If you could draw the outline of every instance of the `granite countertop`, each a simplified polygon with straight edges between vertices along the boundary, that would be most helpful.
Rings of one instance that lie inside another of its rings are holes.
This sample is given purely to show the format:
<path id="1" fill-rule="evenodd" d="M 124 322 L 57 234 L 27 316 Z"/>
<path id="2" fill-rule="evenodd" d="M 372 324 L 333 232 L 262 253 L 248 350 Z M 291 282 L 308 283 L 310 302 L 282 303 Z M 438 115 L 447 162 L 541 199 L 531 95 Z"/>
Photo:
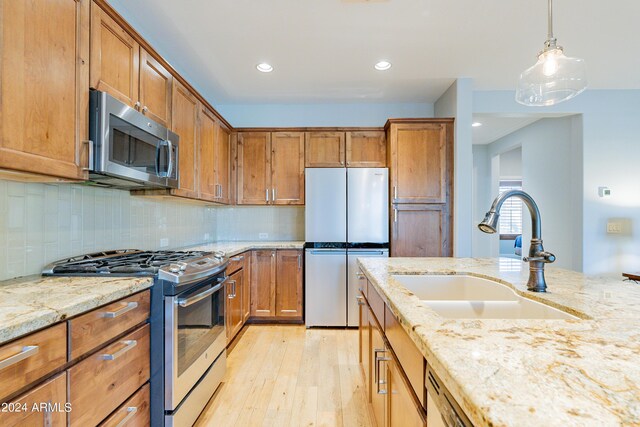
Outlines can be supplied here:
<path id="1" fill-rule="evenodd" d="M 0 282 L 0 344 L 33 332 L 66 319 L 151 287 L 153 283 L 153 278 L 99 277 L 43 277 L 38 274 Z M 250 242 L 221 242 L 192 246 L 187 249 L 209 251 L 220 250 L 231 256 L 252 249 L 302 249 L 304 242 L 298 241 L 252 241 Z"/>
<path id="2" fill-rule="evenodd" d="M 640 285 L 613 278 L 598 278 L 547 266 L 546 275 L 549 293 L 541 294 L 526 291 L 528 264 L 512 259 L 398 258 L 361 258 L 358 263 L 370 281 L 386 300 L 390 309 L 473 423 L 479 426 L 515 426 L 519 425 L 558 426 L 574 425 L 579 426 L 640 425 Z M 505 320 L 445 319 L 430 309 L 392 277 L 391 274 L 467 274 L 498 281 L 511 287 L 520 295 L 540 301 L 578 316 L 579 320 Z"/>

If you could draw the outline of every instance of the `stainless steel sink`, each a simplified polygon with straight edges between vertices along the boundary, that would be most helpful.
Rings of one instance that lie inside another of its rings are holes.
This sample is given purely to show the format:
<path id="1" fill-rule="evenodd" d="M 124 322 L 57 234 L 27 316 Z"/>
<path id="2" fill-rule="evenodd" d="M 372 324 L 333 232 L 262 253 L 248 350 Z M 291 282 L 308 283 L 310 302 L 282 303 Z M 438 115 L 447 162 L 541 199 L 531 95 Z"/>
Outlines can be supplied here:
<path id="1" fill-rule="evenodd" d="M 422 300 L 424 304 L 443 317 L 454 319 L 578 319 L 577 317 L 539 302 L 530 300 L 519 295 L 511 288 L 498 282 L 467 275 L 393 275 L 392 277 Z"/>

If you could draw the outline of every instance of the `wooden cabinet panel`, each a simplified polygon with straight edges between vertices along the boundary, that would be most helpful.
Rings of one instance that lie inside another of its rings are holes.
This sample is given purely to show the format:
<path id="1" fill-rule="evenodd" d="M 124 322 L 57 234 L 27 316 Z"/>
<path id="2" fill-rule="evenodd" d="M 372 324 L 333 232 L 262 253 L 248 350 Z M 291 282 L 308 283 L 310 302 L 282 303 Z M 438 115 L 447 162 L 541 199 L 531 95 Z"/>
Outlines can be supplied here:
<path id="1" fill-rule="evenodd" d="M 146 427 L 150 426 L 150 394 L 149 385 L 147 384 L 140 389 L 108 418 L 100 424 L 100 427 Z"/>
<path id="2" fill-rule="evenodd" d="M 272 203 L 279 205 L 304 205 L 304 134 L 301 132 L 273 132 L 271 138 L 271 163 L 272 173 L 271 177 L 272 195 Z"/>
<path id="3" fill-rule="evenodd" d="M 251 277 L 251 317 L 274 317 L 276 314 L 275 300 L 276 282 L 276 250 L 258 250 L 253 252 L 252 256 Z"/>
<path id="4" fill-rule="evenodd" d="M 296 250 L 278 250 L 276 266 L 277 270 L 276 275 L 276 316 L 280 317 L 302 319 L 302 251 Z"/>
<path id="5" fill-rule="evenodd" d="M 413 398 L 410 390 L 404 380 L 400 369 L 396 362 L 392 359 L 387 362 L 387 379 L 388 401 L 387 405 L 388 423 L 390 427 L 400 426 L 405 427 L 426 427 L 426 420 L 421 417 L 421 412 L 415 407 Z"/>
<path id="6" fill-rule="evenodd" d="M 382 333 L 376 324 L 372 313 L 370 311 L 369 316 L 369 326 L 371 333 L 371 348 L 370 352 L 371 356 L 370 362 L 371 370 L 371 379 L 370 383 L 371 395 L 371 403 L 376 424 L 380 427 L 384 427 L 386 422 L 386 389 L 387 385 L 386 380 L 386 371 L 385 362 L 386 347 Z"/>
<path id="7" fill-rule="evenodd" d="M 91 46 L 90 79 L 91 87 L 108 93 L 132 107 L 139 106 L 139 87 L 140 47 L 137 41 L 96 4 L 91 3 Z"/>
<path id="8" fill-rule="evenodd" d="M 199 110 L 197 98 L 190 91 L 177 81 L 173 83 L 171 126 L 172 131 L 179 135 L 180 139 L 179 146 L 179 172 L 180 176 L 179 185 L 179 192 L 186 197 L 197 197 L 198 190 L 196 172 L 196 147 L 198 123 L 198 110 Z"/>
<path id="9" fill-rule="evenodd" d="M 264 205 L 269 203 L 271 199 L 271 134 L 267 132 L 240 132 L 237 136 L 237 204 L 243 204 Z"/>
<path id="10" fill-rule="evenodd" d="M 385 313 L 385 303 L 371 283 L 367 280 L 367 288 L 368 302 L 375 317 L 375 318 L 383 328 L 385 323 L 384 317 Z"/>
<path id="11" fill-rule="evenodd" d="M 448 203 L 448 188 L 450 177 L 451 160 L 448 159 L 449 153 L 447 141 L 447 124 L 441 123 L 423 123 L 419 124 L 392 124 L 390 128 L 391 171 L 392 203 Z"/>
<path id="12" fill-rule="evenodd" d="M 384 328 L 386 337 L 394 351 L 396 356 L 412 387 L 415 395 L 419 400 L 421 405 L 426 406 L 424 393 L 425 387 L 424 381 L 425 371 L 425 365 L 424 358 L 409 336 L 392 314 L 388 307 L 385 307 L 385 324 Z"/>
<path id="13" fill-rule="evenodd" d="M 71 360 L 85 354 L 146 320 L 149 316 L 150 304 L 150 291 L 147 290 L 120 300 L 69 320 L 70 352 Z"/>
<path id="14" fill-rule="evenodd" d="M 149 325 L 145 325 L 118 341 L 97 352 L 68 370 L 69 380 L 69 395 L 73 410 L 69 415 L 69 421 L 72 426 L 81 426 L 94 425 L 101 421 L 119 406 L 149 379 L 149 365 L 150 361 L 149 344 Z"/>
<path id="15" fill-rule="evenodd" d="M 145 50 L 140 48 L 140 77 L 139 98 L 142 113 L 157 122 L 158 122 L 169 128 L 171 121 L 172 105 L 171 101 L 172 95 L 172 87 L 173 77 L 162 65 Z"/>
<path id="16" fill-rule="evenodd" d="M 244 275 L 241 269 L 230 275 L 226 285 L 226 305 L 225 309 L 227 340 L 227 345 L 231 342 L 243 326 L 242 299 L 242 292 L 244 285 Z"/>
<path id="17" fill-rule="evenodd" d="M 344 167 L 345 163 L 345 132 L 305 132 L 305 167 Z"/>
<path id="18" fill-rule="evenodd" d="M 246 323 L 249 318 L 251 314 L 251 270 L 251 252 L 246 252 L 243 254 L 244 258 L 244 266 L 242 271 L 244 276 L 243 281 L 242 297 L 242 301 L 243 323 Z"/>
<path id="19" fill-rule="evenodd" d="M 31 334 L 0 346 L 0 361 L 6 361 L 11 364 L 0 371 L 0 400 L 12 394 L 42 378 L 64 365 L 67 360 L 67 331 L 66 324 L 62 323 Z"/>
<path id="20" fill-rule="evenodd" d="M 27 410 L 23 412 L 10 412 L 0 411 L 0 424 L 4 427 L 11 427 L 62 426 L 66 425 L 67 419 L 67 413 L 65 412 L 66 396 L 66 373 L 62 373 L 12 401 L 17 405 L 26 405 Z M 38 408 L 43 404 L 50 405 L 56 405 L 56 410 L 51 410 L 33 411 L 32 409 L 36 404 Z"/>
<path id="21" fill-rule="evenodd" d="M 364 382 L 365 386 L 365 393 L 367 401 L 371 402 L 371 332 L 369 316 L 369 309 L 365 302 L 359 305 L 359 357 L 362 367 L 365 380 Z"/>
<path id="22" fill-rule="evenodd" d="M 347 167 L 386 167 L 386 157 L 387 159 L 385 133 L 382 131 L 365 131 L 361 132 L 346 132 L 346 163 Z"/>
<path id="23" fill-rule="evenodd" d="M 399 204 L 393 206 L 391 215 L 392 219 L 390 250 L 392 257 L 433 257 L 452 256 L 451 238 L 452 232 L 452 225 L 449 212 L 448 205 L 435 204 L 431 205 L 419 205 Z"/>
<path id="24" fill-rule="evenodd" d="M 214 201 L 217 196 L 214 167 L 216 144 L 216 127 L 217 125 L 215 117 L 205 106 L 200 110 L 198 143 L 198 156 L 197 160 L 198 168 L 198 176 L 199 196 L 201 199 Z"/>
<path id="25" fill-rule="evenodd" d="M 215 181 L 218 186 L 218 193 L 217 202 L 225 204 L 229 204 L 231 200 L 230 173 L 230 164 L 231 160 L 230 155 L 230 132 L 218 123 L 216 123 L 216 129 L 215 150 L 214 163 Z"/>
<path id="26" fill-rule="evenodd" d="M 88 129 L 88 119 L 89 48 L 88 41 L 90 0 L 43 0 L 21 1 L 3 0 L 0 4 L 0 169 L 7 169 L 71 179 L 82 179 L 86 176 L 82 169 L 87 163 L 87 153 L 81 142 L 87 139 Z"/>

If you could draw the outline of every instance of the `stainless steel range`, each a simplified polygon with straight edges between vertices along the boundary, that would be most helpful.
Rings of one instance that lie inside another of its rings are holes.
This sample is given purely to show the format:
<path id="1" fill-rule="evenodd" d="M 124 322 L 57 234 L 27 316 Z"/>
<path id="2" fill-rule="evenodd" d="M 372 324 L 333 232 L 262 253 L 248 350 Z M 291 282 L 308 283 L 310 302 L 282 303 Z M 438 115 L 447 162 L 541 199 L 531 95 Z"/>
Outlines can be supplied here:
<path id="1" fill-rule="evenodd" d="M 62 260 L 46 266 L 42 275 L 83 276 L 155 277 L 151 293 L 151 425 L 180 426 L 191 426 L 195 421 L 219 385 L 226 370 L 226 343 L 224 285 L 227 279 L 225 271 L 229 262 L 224 253 L 216 252 L 143 251 L 127 249 L 96 253 Z"/>

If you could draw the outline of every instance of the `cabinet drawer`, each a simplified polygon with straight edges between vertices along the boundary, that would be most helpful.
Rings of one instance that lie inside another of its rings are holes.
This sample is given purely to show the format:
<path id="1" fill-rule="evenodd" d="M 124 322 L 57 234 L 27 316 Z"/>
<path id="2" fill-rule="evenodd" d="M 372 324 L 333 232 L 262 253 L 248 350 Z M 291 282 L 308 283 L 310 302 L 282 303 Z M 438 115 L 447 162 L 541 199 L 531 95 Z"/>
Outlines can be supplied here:
<path id="1" fill-rule="evenodd" d="M 70 335 L 70 355 L 72 360 L 85 354 L 147 319 L 149 314 L 150 291 L 148 290 L 112 303 L 75 318 L 69 321 Z"/>
<path id="2" fill-rule="evenodd" d="M 66 324 L 62 323 L 16 340 L 0 347 L 0 400 L 12 394 L 61 367 L 66 363 Z"/>
<path id="3" fill-rule="evenodd" d="M 100 350 L 68 370 L 69 379 L 70 401 L 74 410 L 69 414 L 70 425 L 84 426 L 97 424 L 125 401 L 149 379 L 149 365 L 150 361 L 149 344 L 149 325 L 145 325 L 116 342 Z"/>
<path id="4" fill-rule="evenodd" d="M 385 326 L 384 319 L 385 304 L 384 302 L 372 284 L 367 280 L 367 300 L 379 324 L 383 327 Z"/>
<path id="5" fill-rule="evenodd" d="M 67 415 L 65 411 L 66 407 L 66 373 L 61 374 L 19 397 L 9 404 L 8 412 L 0 411 L 0 425 L 4 427 L 25 426 L 62 426 L 66 425 Z M 33 411 L 35 404 L 37 409 Z M 45 409 L 42 405 L 48 405 Z"/>
<path id="6" fill-rule="evenodd" d="M 402 369 L 408 378 L 415 393 L 423 407 L 425 407 L 424 392 L 424 369 L 425 365 L 423 357 L 419 350 L 388 308 L 385 308 L 385 334 L 390 344 L 400 363 Z"/>
<path id="7" fill-rule="evenodd" d="M 240 254 L 234 256 L 230 258 L 230 261 L 226 271 L 227 275 L 230 275 L 242 268 L 243 268 L 245 264 L 245 260 L 247 257 L 247 252 Z"/>
<path id="8" fill-rule="evenodd" d="M 150 425 L 149 396 L 149 384 L 144 386 L 102 423 L 99 425 L 102 427 L 116 427 L 120 426 L 133 427 L 146 427 Z"/>

